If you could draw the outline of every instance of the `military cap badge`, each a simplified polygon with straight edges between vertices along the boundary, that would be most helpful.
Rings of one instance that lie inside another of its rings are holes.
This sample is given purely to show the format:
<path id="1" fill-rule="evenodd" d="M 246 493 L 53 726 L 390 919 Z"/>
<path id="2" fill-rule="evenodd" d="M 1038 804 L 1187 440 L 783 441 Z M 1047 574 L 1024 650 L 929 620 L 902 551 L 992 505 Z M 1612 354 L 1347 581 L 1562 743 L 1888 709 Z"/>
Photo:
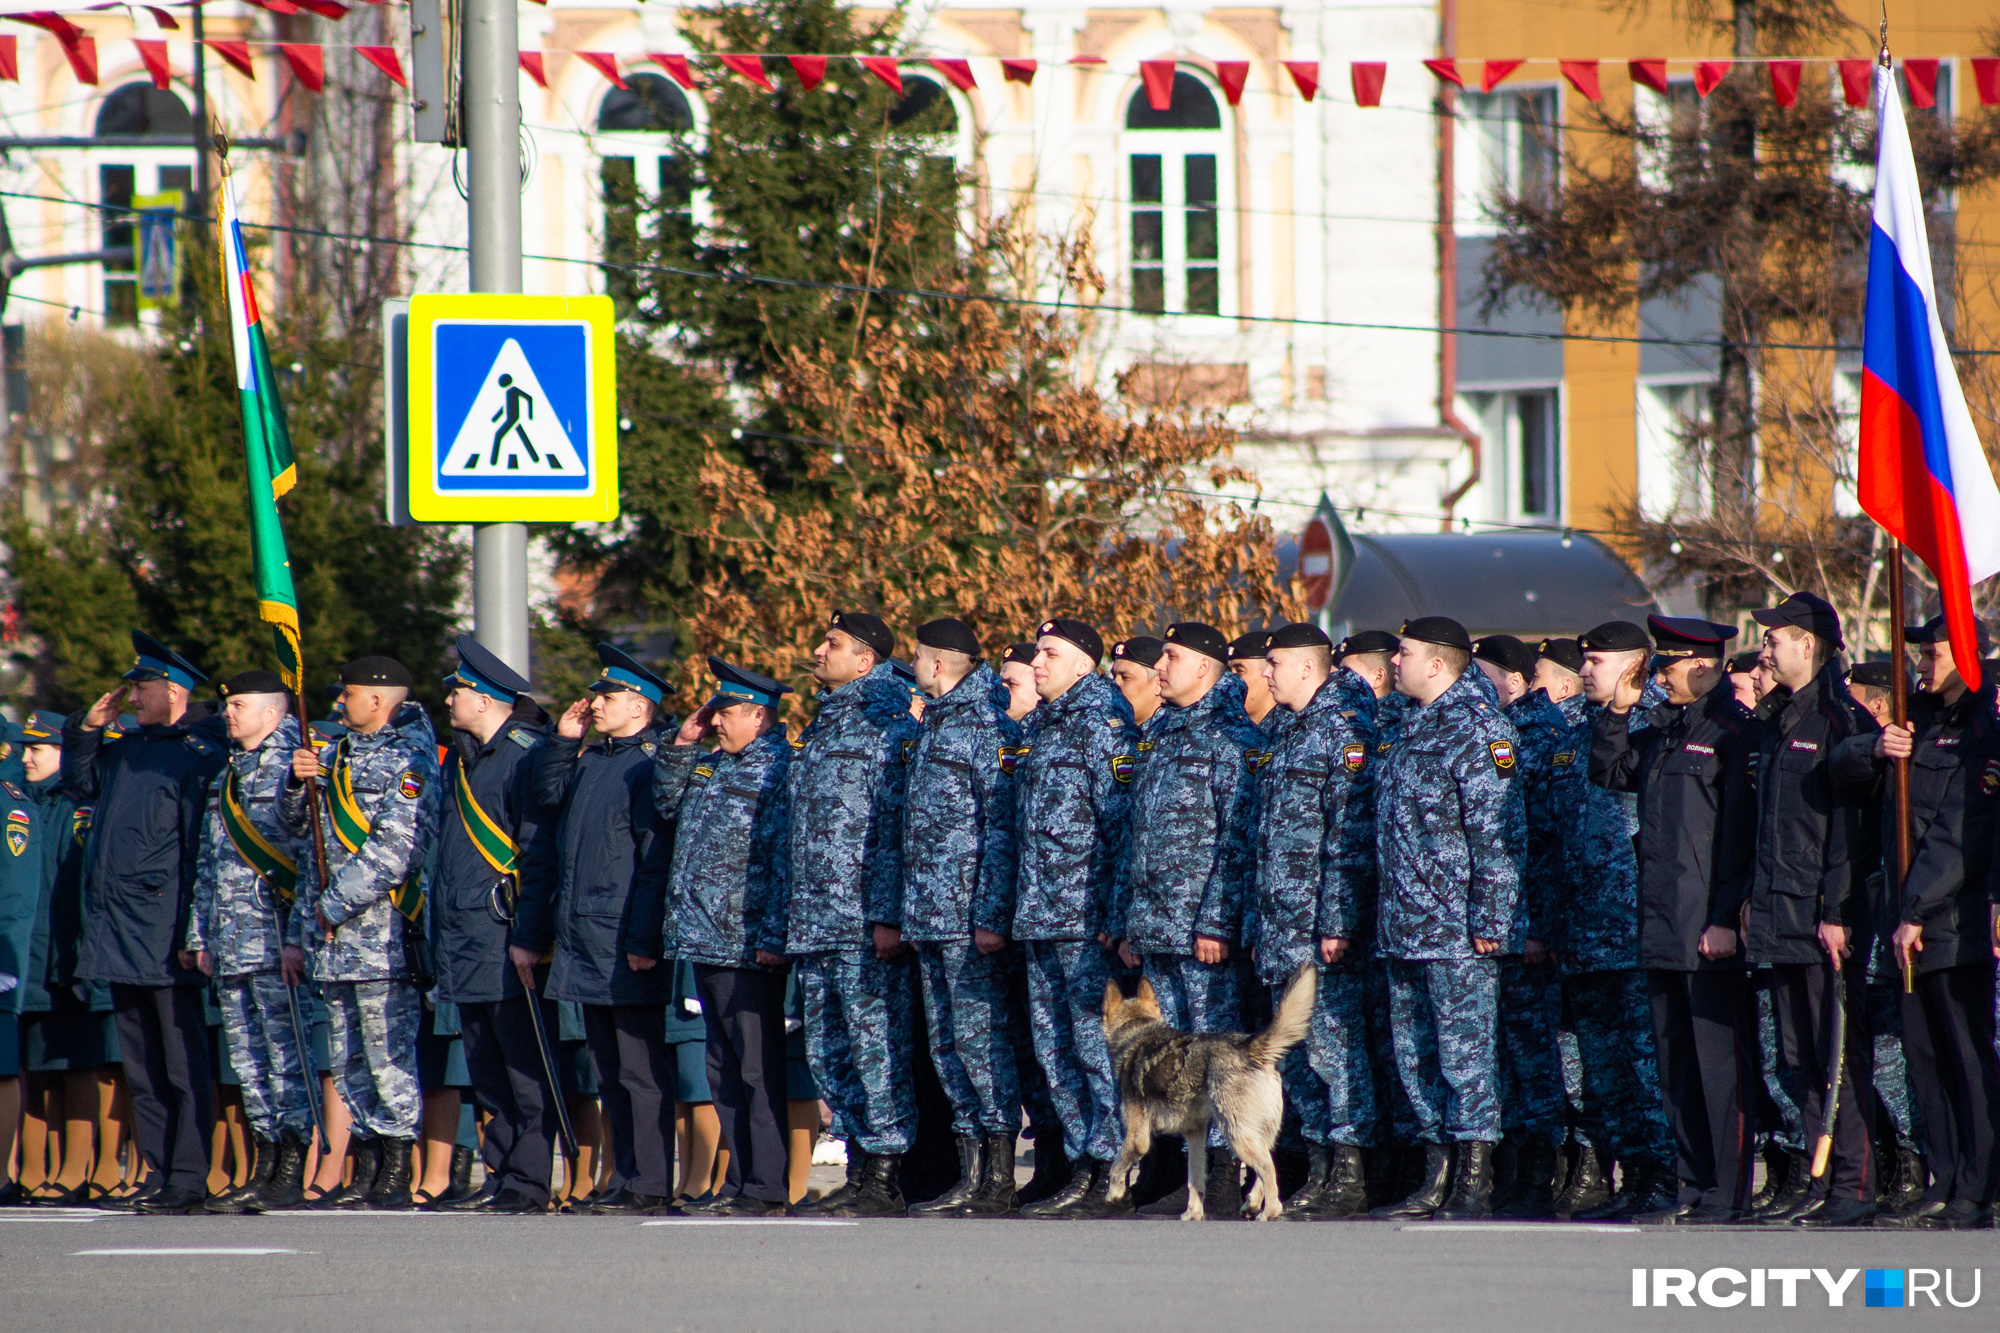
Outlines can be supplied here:
<path id="1" fill-rule="evenodd" d="M 1130 783 L 1136 765 L 1131 755 L 1118 754 L 1110 757 L 1109 762 L 1114 779 L 1121 783 Z"/>
<path id="2" fill-rule="evenodd" d="M 402 773 L 399 784 L 399 791 L 403 798 L 410 800 L 416 800 L 423 790 L 424 781 L 421 775 L 412 770 Z"/>
<path id="3" fill-rule="evenodd" d="M 1489 743 L 1488 747 L 1496 769 L 1505 772 L 1512 770 L 1515 764 L 1515 750 L 1512 742 L 1507 740 L 1496 740 Z"/>
<path id="4" fill-rule="evenodd" d="M 1364 768 L 1366 760 L 1366 746 L 1358 741 L 1344 744 L 1342 752 L 1342 764 L 1349 773 L 1358 773 Z"/>

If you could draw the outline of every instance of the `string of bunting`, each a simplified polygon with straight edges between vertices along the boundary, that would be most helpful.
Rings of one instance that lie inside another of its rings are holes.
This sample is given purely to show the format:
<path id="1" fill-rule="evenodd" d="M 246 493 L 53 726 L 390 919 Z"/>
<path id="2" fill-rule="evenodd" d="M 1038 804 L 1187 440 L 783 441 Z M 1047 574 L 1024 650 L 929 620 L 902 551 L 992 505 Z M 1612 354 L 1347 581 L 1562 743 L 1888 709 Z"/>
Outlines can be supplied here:
<path id="1" fill-rule="evenodd" d="M 642 61 L 658 66 L 683 88 L 694 91 L 704 85 L 695 63 L 707 63 L 767 91 L 777 91 L 770 76 L 775 62 L 787 64 L 803 89 L 811 92 L 824 82 L 831 61 L 851 61 L 896 93 L 904 91 L 903 65 L 922 62 L 964 93 L 978 86 L 972 60 L 996 59 L 1003 82 L 1032 85 L 1041 63 L 1032 58 L 885 55 L 720 53 L 705 55 L 647 52 Z M 1807 65 L 1829 66 L 1838 79 L 1845 104 L 1853 108 L 1867 105 L 1875 57 L 1755 58 L 1641 57 L 1622 60 L 1631 83 L 1667 95 L 1670 65 L 1691 68 L 1694 91 L 1705 100 L 1738 65 L 1764 65 L 1773 100 L 1786 109 L 1796 104 Z M 326 49 L 352 49 L 401 88 L 410 85 L 394 46 L 210 39 L 202 43 L 245 78 L 256 78 L 251 48 L 276 49 L 300 84 L 317 93 L 324 87 Z M 1489 94 L 1526 66 L 1551 64 L 1575 92 L 1593 104 L 1604 100 L 1602 67 L 1616 60 L 1523 58 L 1474 60 L 1431 58 L 1419 62 L 1439 83 Z M 1240 104 L 1252 63 L 1239 60 L 1193 61 L 1159 59 L 1138 62 L 1137 72 L 1154 111 L 1170 109 L 1176 73 L 1183 65 L 1210 73 L 1232 107 Z M 78 82 L 98 84 L 97 40 L 57 13 L 43 12 L 0 16 L 42 28 L 56 37 Z M 519 68 L 541 88 L 548 88 L 547 56 L 571 54 L 621 90 L 628 87 L 619 55 L 602 51 L 546 49 L 519 52 Z M 1924 109 L 1936 105 L 1939 70 L 1952 56 L 1900 60 L 1910 105 Z M 1390 61 L 1349 61 L 1350 88 L 1357 106 L 1378 107 L 1385 89 Z M 1968 57 L 1980 105 L 2000 105 L 2000 57 Z M 172 77 L 165 39 L 133 38 L 139 57 L 157 87 L 167 89 Z M 339 0 L 249 0 L 261 8 L 280 14 L 306 12 L 337 19 L 349 11 Z M 1320 61 L 1280 61 L 1300 98 L 1311 103 L 1322 90 Z M 0 33 L 0 81 L 19 81 L 17 38 Z M 1083 70 L 1110 69 L 1103 57 L 1079 54 L 1065 63 Z M 179 26 L 164 9 L 142 5 L 169 31 Z"/>

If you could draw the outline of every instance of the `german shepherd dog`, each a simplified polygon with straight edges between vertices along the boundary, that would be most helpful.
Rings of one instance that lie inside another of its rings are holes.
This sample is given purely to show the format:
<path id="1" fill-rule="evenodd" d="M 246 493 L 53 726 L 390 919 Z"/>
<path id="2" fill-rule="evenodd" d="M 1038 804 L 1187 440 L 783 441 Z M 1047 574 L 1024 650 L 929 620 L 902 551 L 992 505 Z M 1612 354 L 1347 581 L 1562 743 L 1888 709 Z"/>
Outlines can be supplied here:
<path id="1" fill-rule="evenodd" d="M 1283 1211 L 1271 1152 L 1280 1128 L 1284 1098 L 1277 1066 L 1284 1054 L 1305 1038 L 1316 992 L 1316 970 L 1308 963 L 1287 986 L 1271 1024 L 1257 1034 L 1184 1034 L 1166 1025 L 1153 988 L 1142 980 L 1134 997 L 1125 999 L 1115 979 L 1106 988 L 1103 1022 L 1123 1110 L 1124 1144 L 1111 1172 L 1110 1200 L 1124 1198 L 1129 1172 L 1149 1150 L 1155 1133 L 1183 1135 L 1187 1144 L 1188 1202 L 1182 1221 L 1204 1220 L 1202 1193 L 1206 1178 L 1206 1134 L 1212 1118 L 1219 1119 L 1232 1150 L 1257 1176 L 1245 1212 L 1261 1220 L 1276 1220 Z"/>

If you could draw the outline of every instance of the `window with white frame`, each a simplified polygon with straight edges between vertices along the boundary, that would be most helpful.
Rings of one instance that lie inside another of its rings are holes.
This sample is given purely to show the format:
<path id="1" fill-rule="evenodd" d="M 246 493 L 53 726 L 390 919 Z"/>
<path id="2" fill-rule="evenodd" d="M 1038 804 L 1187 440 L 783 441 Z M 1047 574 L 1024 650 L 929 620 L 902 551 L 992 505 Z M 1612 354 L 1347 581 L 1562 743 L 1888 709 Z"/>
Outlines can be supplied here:
<path id="1" fill-rule="evenodd" d="M 1455 155 L 1458 197 L 1456 212 L 1461 233 L 1475 234 L 1493 231 L 1492 205 L 1501 195 L 1542 204 L 1550 200 L 1560 179 L 1558 97 L 1553 86 L 1460 94 L 1457 104 L 1462 147 Z"/>
<path id="2" fill-rule="evenodd" d="M 155 149 L 125 146 L 114 151 L 124 162 L 100 163 L 96 171 L 97 201 L 106 209 L 98 214 L 99 244 L 102 249 L 135 249 L 135 217 L 130 211 L 136 197 L 180 191 L 183 212 L 200 212 L 195 195 L 191 148 Z M 185 104 L 174 92 L 141 82 L 123 85 L 106 96 L 94 122 L 94 135 L 190 140 L 193 133 L 192 118 Z M 136 250 L 132 259 L 109 260 L 103 264 L 103 309 L 108 324 L 127 325 L 138 323 L 140 310 Z"/>
<path id="3" fill-rule="evenodd" d="M 1176 73 L 1169 108 L 1155 111 L 1144 89 L 1135 93 L 1127 106 L 1124 148 L 1130 304 L 1147 313 L 1179 312 L 1218 315 L 1230 304 L 1230 271 L 1234 247 L 1222 220 L 1231 197 L 1230 160 L 1220 105 L 1205 84 L 1189 73 Z"/>
<path id="4" fill-rule="evenodd" d="M 608 90 L 600 104 L 597 122 L 604 224 L 603 256 L 609 265 L 633 264 L 641 259 L 641 217 L 648 218 L 654 235 L 665 243 L 679 230 L 691 245 L 694 186 L 693 159 L 685 140 L 695 127 L 692 109 L 680 88 L 665 77 L 648 73 L 626 74 L 626 88 Z M 639 287 L 631 273 L 614 267 L 607 269 L 607 285 L 612 296 L 629 301 Z"/>
<path id="5" fill-rule="evenodd" d="M 1643 87 L 1634 88 L 1634 113 L 1642 133 L 1635 152 L 1640 182 L 1650 190 L 1663 190 L 1669 187 L 1671 173 L 1676 166 L 1697 166 L 1706 162 L 1705 104 L 1691 79 L 1671 79 L 1666 93 Z"/>
<path id="6" fill-rule="evenodd" d="M 1552 385 L 1465 392 L 1461 396 L 1469 415 L 1479 422 L 1490 472 L 1489 517 L 1508 522 L 1560 523 L 1565 513 L 1565 466 L 1560 409 L 1560 388 Z"/>
<path id="7" fill-rule="evenodd" d="M 1859 462 L 1859 424 L 1862 374 L 1858 368 L 1835 370 L 1830 387 L 1831 408 L 1837 417 L 1841 454 L 1834 490 L 1835 513 L 1843 517 L 1856 517 L 1862 513 L 1856 488 Z"/>
<path id="8" fill-rule="evenodd" d="M 1712 470 L 1707 466 L 1706 427 L 1712 418 L 1714 389 L 1713 380 L 1686 381 L 1643 381 L 1638 384 L 1636 405 L 1638 506 L 1643 517 L 1654 522 L 1704 517 L 1712 508 Z"/>

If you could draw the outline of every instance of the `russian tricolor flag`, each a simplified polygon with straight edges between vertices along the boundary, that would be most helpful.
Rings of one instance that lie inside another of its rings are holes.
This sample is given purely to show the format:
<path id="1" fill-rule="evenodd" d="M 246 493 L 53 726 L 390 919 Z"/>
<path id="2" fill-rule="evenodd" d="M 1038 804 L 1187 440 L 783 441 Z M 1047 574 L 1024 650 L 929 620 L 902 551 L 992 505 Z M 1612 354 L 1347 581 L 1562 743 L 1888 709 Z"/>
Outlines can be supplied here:
<path id="1" fill-rule="evenodd" d="M 1879 135 L 1864 336 L 1858 496 L 1865 511 L 1928 565 L 1938 579 L 1955 662 L 1966 685 L 1977 690 L 1981 682 L 1971 587 L 2000 571 L 2000 496 L 1958 382 L 1938 312 L 1920 186 L 1899 98 L 1889 71 L 1878 68 L 1875 85 Z"/>

